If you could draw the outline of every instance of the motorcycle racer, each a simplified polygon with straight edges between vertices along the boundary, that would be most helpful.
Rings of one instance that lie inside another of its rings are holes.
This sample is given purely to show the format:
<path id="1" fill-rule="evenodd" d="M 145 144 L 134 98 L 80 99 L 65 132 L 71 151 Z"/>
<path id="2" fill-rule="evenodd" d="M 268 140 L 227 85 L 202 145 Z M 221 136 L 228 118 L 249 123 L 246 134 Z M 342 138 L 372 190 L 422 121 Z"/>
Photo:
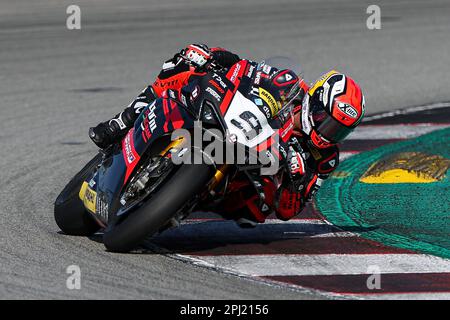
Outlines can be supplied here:
<path id="1" fill-rule="evenodd" d="M 283 155 L 287 161 L 290 173 L 288 177 L 262 177 L 262 185 L 264 202 L 261 206 L 260 196 L 249 185 L 236 183 L 230 186 L 230 191 L 224 202 L 223 215 L 238 217 L 242 226 L 252 226 L 258 223 L 262 223 L 271 212 L 275 212 L 279 219 L 288 220 L 301 212 L 307 202 L 311 200 L 323 182 L 337 166 L 339 162 L 339 151 L 337 146 L 360 122 L 364 115 L 364 99 L 361 89 L 350 77 L 333 70 L 324 75 L 310 87 L 299 76 L 289 69 L 279 69 L 266 63 L 260 63 L 254 73 L 253 86 L 258 89 L 262 109 L 268 118 L 276 117 L 279 111 L 287 104 L 294 104 L 294 133 L 286 143 Z M 113 118 L 90 129 L 89 136 L 98 147 L 103 148 L 121 140 L 134 123 L 145 107 L 157 98 L 167 96 L 169 92 L 175 93 L 208 72 L 208 67 L 212 62 L 227 70 L 241 60 L 239 56 L 221 48 L 209 48 L 205 45 L 192 44 L 164 63 L 161 71 L 153 84 L 145 88 L 130 104 L 126 109 Z"/>
<path id="2" fill-rule="evenodd" d="M 178 53 L 164 63 L 160 72 L 153 84 L 146 87 L 123 111 L 108 121 L 104 122 L 89 130 L 89 136 L 97 146 L 103 149 L 112 144 L 121 140 L 126 133 L 131 128 L 145 106 L 146 106 L 154 100 L 162 96 L 162 94 L 168 90 L 179 90 L 195 78 L 204 75 L 206 71 L 204 67 L 209 60 L 213 60 L 225 68 L 229 68 L 241 59 L 238 56 L 222 48 L 209 48 L 204 45 L 192 44 Z"/>

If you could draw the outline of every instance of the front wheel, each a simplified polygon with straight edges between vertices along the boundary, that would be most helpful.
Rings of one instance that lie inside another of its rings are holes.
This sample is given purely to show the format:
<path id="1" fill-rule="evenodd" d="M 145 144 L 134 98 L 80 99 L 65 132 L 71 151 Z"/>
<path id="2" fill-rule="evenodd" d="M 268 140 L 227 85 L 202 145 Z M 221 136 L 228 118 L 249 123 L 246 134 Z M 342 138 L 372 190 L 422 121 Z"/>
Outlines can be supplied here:
<path id="1" fill-rule="evenodd" d="M 210 166 L 203 164 L 183 164 L 174 175 L 170 177 L 152 197 L 143 205 L 118 224 L 110 227 L 105 231 L 103 239 L 105 247 L 110 251 L 117 252 L 127 252 L 133 249 L 144 241 L 148 237 L 156 233 L 195 195 L 203 190 L 206 184 L 211 178 L 213 173 Z"/>
<path id="2" fill-rule="evenodd" d="M 80 236 L 89 236 L 98 231 L 101 227 L 95 220 L 86 210 L 83 203 L 79 197 L 79 193 L 83 182 L 89 177 L 100 163 L 102 159 L 102 155 L 98 154 L 78 173 L 76 174 L 63 190 L 57 198 L 54 205 L 54 216 L 57 226 L 66 234 Z"/>

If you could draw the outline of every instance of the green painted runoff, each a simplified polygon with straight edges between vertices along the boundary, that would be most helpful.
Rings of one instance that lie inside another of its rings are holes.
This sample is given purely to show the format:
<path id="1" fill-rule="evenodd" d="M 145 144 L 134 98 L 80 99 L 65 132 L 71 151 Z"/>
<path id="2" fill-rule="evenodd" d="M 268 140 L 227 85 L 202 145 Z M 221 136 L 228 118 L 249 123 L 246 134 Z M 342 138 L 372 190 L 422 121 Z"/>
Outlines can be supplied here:
<path id="1" fill-rule="evenodd" d="M 343 162 L 336 173 L 326 181 L 317 195 L 316 206 L 328 220 L 342 229 L 358 233 L 363 237 L 389 245 L 424 253 L 450 258 L 450 179 L 447 173 L 448 167 L 444 169 L 445 175 L 438 181 L 430 183 L 364 183 L 359 180 L 369 168 L 375 163 L 399 153 L 422 153 L 428 155 L 436 155 L 450 160 L 450 127 L 413 139 L 386 145 L 371 151 L 356 155 Z"/>

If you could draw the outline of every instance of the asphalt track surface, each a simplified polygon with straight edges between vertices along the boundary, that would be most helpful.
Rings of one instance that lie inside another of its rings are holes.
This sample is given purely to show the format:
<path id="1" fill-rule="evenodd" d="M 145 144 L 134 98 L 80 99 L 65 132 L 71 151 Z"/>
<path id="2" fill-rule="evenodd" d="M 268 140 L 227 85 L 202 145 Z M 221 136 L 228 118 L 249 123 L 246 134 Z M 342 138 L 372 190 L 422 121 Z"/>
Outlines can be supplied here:
<path id="1" fill-rule="evenodd" d="M 366 95 L 369 114 L 410 106 L 450 100 L 448 66 L 450 62 L 450 3 L 446 1 L 378 1 L 382 11 L 382 29 L 377 31 L 366 29 L 366 8 L 372 1 L 172 1 L 77 1 L 82 11 L 82 30 L 70 31 L 65 28 L 67 1 L 38 0 L 34 1 L 1 1 L 0 6 L 0 164 L 0 298 L 25 298 L 230 299 L 310 299 L 327 297 L 312 291 L 267 284 L 195 265 L 172 257 L 150 252 L 123 255 L 105 252 L 103 245 L 94 239 L 71 237 L 59 234 L 53 219 L 53 200 L 67 182 L 97 150 L 87 138 L 87 128 L 120 111 L 157 73 L 163 61 L 189 42 L 204 42 L 229 48 L 242 56 L 257 60 L 276 55 L 289 55 L 301 63 L 307 81 L 312 81 L 331 67 L 348 73 L 361 83 Z M 82 274 L 82 290 L 68 290 L 66 286 L 66 267 L 74 264 L 80 266 Z"/>

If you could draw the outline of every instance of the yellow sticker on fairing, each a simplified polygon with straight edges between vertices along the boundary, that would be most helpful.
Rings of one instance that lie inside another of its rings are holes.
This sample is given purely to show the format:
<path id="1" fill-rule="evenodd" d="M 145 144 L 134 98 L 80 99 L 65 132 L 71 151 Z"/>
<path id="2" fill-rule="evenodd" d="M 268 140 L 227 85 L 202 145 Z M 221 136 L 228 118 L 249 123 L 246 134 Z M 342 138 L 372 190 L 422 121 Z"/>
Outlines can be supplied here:
<path id="1" fill-rule="evenodd" d="M 259 96 L 266 102 L 270 109 L 272 116 L 274 116 L 277 114 L 279 110 L 279 106 L 276 100 L 271 93 L 270 93 L 266 90 L 260 87 L 259 88 Z"/>
<path id="2" fill-rule="evenodd" d="M 83 202 L 83 203 L 86 208 L 87 209 L 93 213 L 96 213 L 96 201 L 97 193 L 90 188 L 88 183 L 84 181 L 81 188 L 79 193 L 79 197 Z"/>

